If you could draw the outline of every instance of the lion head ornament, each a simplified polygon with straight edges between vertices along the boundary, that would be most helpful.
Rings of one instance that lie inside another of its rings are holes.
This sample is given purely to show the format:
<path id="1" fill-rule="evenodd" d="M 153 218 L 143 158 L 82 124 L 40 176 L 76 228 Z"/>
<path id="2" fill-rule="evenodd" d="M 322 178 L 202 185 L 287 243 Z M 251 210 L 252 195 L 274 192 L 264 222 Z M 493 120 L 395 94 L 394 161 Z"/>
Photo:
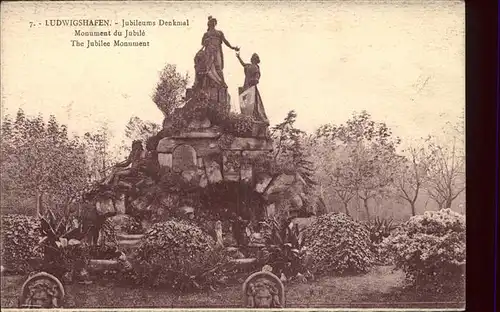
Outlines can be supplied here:
<path id="1" fill-rule="evenodd" d="M 269 272 L 262 271 L 255 273 L 248 277 L 243 286 L 243 296 L 244 306 L 248 308 L 284 308 L 284 286 L 277 276 Z"/>

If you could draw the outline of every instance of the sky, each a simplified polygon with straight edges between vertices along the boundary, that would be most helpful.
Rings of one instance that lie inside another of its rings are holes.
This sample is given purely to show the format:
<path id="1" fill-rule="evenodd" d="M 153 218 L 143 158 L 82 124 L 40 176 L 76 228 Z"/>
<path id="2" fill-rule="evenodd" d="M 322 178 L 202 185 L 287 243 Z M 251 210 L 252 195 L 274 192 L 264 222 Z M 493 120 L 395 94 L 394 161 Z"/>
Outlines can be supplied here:
<path id="1" fill-rule="evenodd" d="M 366 110 L 378 121 L 383 121 L 404 141 L 432 134 L 439 134 L 447 121 L 455 121 L 462 114 L 465 103 L 465 4 L 460 1 L 334 1 L 322 2 L 219 2 L 215 3 L 183 2 L 112 2 L 86 3 L 41 2 L 35 3 L 1 2 L 1 96 L 2 114 L 14 114 L 20 107 L 29 115 L 43 114 L 47 118 L 52 113 L 62 123 L 68 124 L 70 131 L 81 135 L 106 123 L 117 141 L 123 133 L 125 125 L 131 116 L 160 123 L 164 117 L 150 98 L 166 63 L 175 64 L 180 72 L 194 76 L 193 57 L 200 48 L 201 37 L 206 30 L 207 17 L 211 15 L 218 20 L 217 28 L 223 32 L 231 44 L 240 47 L 242 59 L 249 60 L 252 53 L 257 52 L 261 60 L 261 78 L 259 86 L 266 112 L 272 124 L 279 123 L 292 108 L 298 113 L 297 126 L 311 132 L 324 123 L 344 123 L 355 112 Z M 70 46 L 76 28 L 85 31 L 124 30 L 120 27 L 43 27 L 46 19 L 93 19 L 100 18 L 119 22 L 123 20 L 189 20 L 189 26 L 163 26 L 126 28 L 146 31 L 142 40 L 151 42 L 149 47 L 122 47 L 82 48 Z M 225 66 L 224 72 L 235 110 L 238 106 L 237 88 L 243 84 L 244 73 L 232 50 L 224 47 Z"/>

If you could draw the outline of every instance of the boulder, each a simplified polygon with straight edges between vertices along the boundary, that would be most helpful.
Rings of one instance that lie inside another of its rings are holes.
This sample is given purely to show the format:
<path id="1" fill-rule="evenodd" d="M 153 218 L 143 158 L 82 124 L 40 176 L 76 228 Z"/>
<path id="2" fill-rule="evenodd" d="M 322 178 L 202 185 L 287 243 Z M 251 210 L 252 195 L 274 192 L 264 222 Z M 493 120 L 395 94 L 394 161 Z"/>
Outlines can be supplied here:
<path id="1" fill-rule="evenodd" d="M 172 168 L 172 160 L 173 162 L 172 154 L 168 153 L 159 153 L 158 156 L 158 161 L 161 167 L 167 167 Z"/>
<path id="2" fill-rule="evenodd" d="M 173 149 L 177 146 L 178 143 L 174 139 L 170 138 L 167 137 L 160 140 L 157 147 L 157 152 L 160 153 L 172 153 Z"/>
<path id="3" fill-rule="evenodd" d="M 255 190 L 259 193 L 263 193 L 267 186 L 268 186 L 272 179 L 271 176 L 270 176 L 266 174 L 261 174 L 257 176 L 257 182 L 255 188 Z"/>
<path id="4" fill-rule="evenodd" d="M 282 192 L 291 187 L 292 187 L 296 180 L 296 179 L 295 175 L 289 175 L 283 174 L 278 177 L 275 180 L 271 186 L 267 189 L 266 194 L 270 194 L 280 192 Z"/>
<path id="5" fill-rule="evenodd" d="M 197 171 L 191 170 L 186 170 L 181 173 L 181 174 L 184 180 L 189 183 L 193 181 L 197 175 Z"/>
<path id="6" fill-rule="evenodd" d="M 272 151 L 273 149 L 273 142 L 270 140 L 259 138 L 246 138 L 236 137 L 232 143 L 229 149 L 230 150 L 237 150 L 244 151 L 242 150 L 249 151 L 253 150 L 268 151 Z"/>
<path id="7" fill-rule="evenodd" d="M 210 120 L 207 118 L 206 118 L 202 120 L 193 120 L 189 123 L 188 128 L 191 129 L 201 129 L 210 128 L 211 124 Z"/>
<path id="8" fill-rule="evenodd" d="M 208 179 L 206 173 L 204 169 L 198 169 L 198 172 L 197 172 L 199 179 L 199 186 L 203 188 L 205 188 L 208 184 Z"/>
<path id="9" fill-rule="evenodd" d="M 303 202 L 302 198 L 299 194 L 295 194 L 291 199 L 291 203 L 293 207 L 294 208 L 299 209 L 303 207 Z"/>

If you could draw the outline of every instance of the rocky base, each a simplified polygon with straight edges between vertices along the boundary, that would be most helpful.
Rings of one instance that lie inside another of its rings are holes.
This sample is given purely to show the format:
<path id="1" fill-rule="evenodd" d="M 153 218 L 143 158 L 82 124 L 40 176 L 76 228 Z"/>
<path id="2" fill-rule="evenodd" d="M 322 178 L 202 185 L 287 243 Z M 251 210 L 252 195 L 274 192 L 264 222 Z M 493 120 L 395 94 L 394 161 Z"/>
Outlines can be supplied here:
<path id="1" fill-rule="evenodd" d="M 262 183 L 266 181 L 266 177 L 258 174 L 250 163 L 252 159 L 265 155 L 273 150 L 273 145 L 270 140 L 262 138 L 245 138 L 237 137 L 225 146 L 221 146 L 220 140 L 222 133 L 217 127 L 182 133 L 176 136 L 163 138 L 157 146 L 158 158 L 161 167 L 167 167 L 181 174 L 187 182 L 198 181 L 199 186 L 203 188 L 210 184 L 214 184 L 223 181 L 254 183 L 257 191 L 263 190 Z"/>

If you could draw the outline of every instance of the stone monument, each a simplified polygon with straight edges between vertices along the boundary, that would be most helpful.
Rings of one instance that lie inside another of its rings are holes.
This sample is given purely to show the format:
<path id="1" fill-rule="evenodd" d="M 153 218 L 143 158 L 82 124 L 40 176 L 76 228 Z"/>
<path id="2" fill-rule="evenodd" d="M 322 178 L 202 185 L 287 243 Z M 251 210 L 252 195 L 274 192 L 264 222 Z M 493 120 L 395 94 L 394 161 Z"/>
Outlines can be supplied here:
<path id="1" fill-rule="evenodd" d="M 244 68 L 245 80 L 244 86 L 240 88 L 241 94 L 241 114 L 230 113 L 230 98 L 223 71 L 224 65 L 223 44 L 239 53 L 239 48 L 231 45 L 222 31 L 216 29 L 217 20 L 210 16 L 208 20 L 208 28 L 202 38 L 202 48 L 194 55 L 195 81 L 192 87 L 186 90 L 185 103 L 183 107 L 177 109 L 163 124 L 162 136 L 157 146 L 158 160 L 160 167 L 168 167 L 202 187 L 224 181 L 249 183 L 261 190 L 262 177 L 252 165 L 252 160 L 260 156 L 270 153 L 274 148 L 268 133 L 268 122 L 257 87 L 260 77 L 259 58 L 255 53 L 250 64 L 246 64 L 237 56 Z M 183 127 L 176 126 L 180 119 L 189 119 Z"/>

